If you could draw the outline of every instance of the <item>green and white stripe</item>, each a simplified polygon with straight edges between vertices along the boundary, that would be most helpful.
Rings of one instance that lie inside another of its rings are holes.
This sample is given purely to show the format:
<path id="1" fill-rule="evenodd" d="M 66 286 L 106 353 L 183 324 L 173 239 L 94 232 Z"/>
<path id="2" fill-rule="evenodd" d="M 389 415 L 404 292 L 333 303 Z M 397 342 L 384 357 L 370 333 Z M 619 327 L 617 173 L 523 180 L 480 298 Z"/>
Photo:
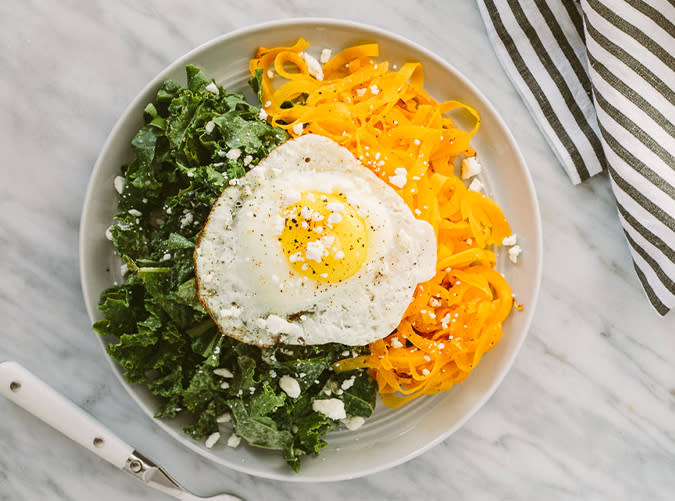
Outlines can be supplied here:
<path id="1" fill-rule="evenodd" d="M 609 171 L 621 220 L 637 273 L 651 303 L 660 314 L 665 315 L 675 304 L 675 91 L 675 0 L 478 0 L 483 19 L 500 60 L 574 183 L 578 183 L 605 169 Z"/>

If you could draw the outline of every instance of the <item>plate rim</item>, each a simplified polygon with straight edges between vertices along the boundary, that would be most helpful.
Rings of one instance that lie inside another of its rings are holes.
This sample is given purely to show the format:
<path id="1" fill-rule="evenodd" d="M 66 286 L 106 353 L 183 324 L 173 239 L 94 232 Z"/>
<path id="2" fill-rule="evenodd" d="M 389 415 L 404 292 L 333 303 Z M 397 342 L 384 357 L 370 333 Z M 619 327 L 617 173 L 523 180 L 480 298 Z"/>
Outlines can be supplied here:
<path id="1" fill-rule="evenodd" d="M 80 217 L 79 236 L 79 261 L 80 283 L 90 324 L 96 320 L 97 305 L 90 302 L 90 287 L 85 279 L 88 273 L 85 269 L 86 229 L 90 227 L 89 216 L 95 182 L 115 137 L 119 134 L 126 117 L 144 100 L 143 96 L 162 82 L 171 71 L 190 62 L 200 53 L 237 37 L 263 30 L 312 25 L 320 25 L 328 28 L 355 29 L 376 37 L 380 35 L 412 48 L 457 77 L 490 111 L 503 131 L 518 161 L 523 167 L 526 190 L 534 207 L 533 215 L 536 240 L 528 243 L 528 254 L 536 259 L 532 302 L 528 306 L 523 324 L 523 333 L 487 390 L 461 419 L 446 431 L 415 450 L 364 471 L 343 474 L 306 477 L 301 475 L 285 476 L 272 471 L 261 472 L 242 463 L 230 462 L 219 456 L 205 454 L 204 450 L 160 420 L 154 418 L 154 412 L 132 389 L 119 370 L 115 361 L 107 354 L 105 342 L 101 336 L 96 335 L 104 356 L 117 379 L 125 390 L 152 421 L 179 443 L 203 457 L 233 470 L 263 478 L 288 482 L 326 482 L 347 480 L 366 476 L 392 468 L 419 456 L 446 439 L 465 424 L 494 394 L 512 367 L 529 333 L 540 292 L 543 268 L 543 234 L 540 207 L 531 173 L 513 134 L 496 108 L 472 81 L 450 63 L 423 46 L 401 35 L 373 25 L 341 19 L 318 17 L 295 17 L 248 25 L 228 32 L 206 41 L 171 62 L 142 87 L 122 112 L 109 132 L 90 173 Z"/>

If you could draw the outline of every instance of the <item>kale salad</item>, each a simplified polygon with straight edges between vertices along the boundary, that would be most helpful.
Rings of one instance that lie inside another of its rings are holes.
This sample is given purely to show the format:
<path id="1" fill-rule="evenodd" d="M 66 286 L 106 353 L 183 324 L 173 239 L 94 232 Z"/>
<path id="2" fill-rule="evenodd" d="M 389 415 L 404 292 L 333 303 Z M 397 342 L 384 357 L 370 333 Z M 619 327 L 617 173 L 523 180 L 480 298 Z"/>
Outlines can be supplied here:
<path id="1" fill-rule="evenodd" d="M 154 100 L 144 110 L 145 124 L 130 142 L 136 158 L 122 167 L 114 186 L 120 194 L 118 211 L 107 233 L 123 263 L 124 282 L 102 292 L 99 306 L 104 318 L 93 325 L 96 332 L 106 337 L 108 354 L 120 364 L 129 383 L 146 385 L 158 399 L 157 418 L 168 419 L 187 413 L 193 422 L 183 431 L 210 447 L 227 433 L 227 444 L 235 448 L 241 438 L 253 446 L 281 451 L 288 464 L 298 472 L 303 455 L 316 455 L 326 444 L 323 435 L 342 424 L 312 407 L 314 401 L 332 398 L 342 401 L 346 415 L 343 423 L 361 422 L 375 410 L 376 386 L 366 370 L 359 369 L 338 374 L 332 370 L 334 361 L 367 353 L 367 348 L 332 344 L 309 346 L 281 345 L 265 348 L 245 344 L 220 333 L 196 296 L 193 256 L 194 247 L 213 203 L 232 180 L 242 176 L 288 138 L 288 133 L 263 121 L 259 107 L 249 104 L 241 93 L 228 93 L 195 66 L 187 66 L 187 86 L 168 80 L 163 83 Z M 281 382 L 291 377 L 297 384 L 294 392 L 283 391 Z M 249 83 L 260 99 L 260 73 Z"/>

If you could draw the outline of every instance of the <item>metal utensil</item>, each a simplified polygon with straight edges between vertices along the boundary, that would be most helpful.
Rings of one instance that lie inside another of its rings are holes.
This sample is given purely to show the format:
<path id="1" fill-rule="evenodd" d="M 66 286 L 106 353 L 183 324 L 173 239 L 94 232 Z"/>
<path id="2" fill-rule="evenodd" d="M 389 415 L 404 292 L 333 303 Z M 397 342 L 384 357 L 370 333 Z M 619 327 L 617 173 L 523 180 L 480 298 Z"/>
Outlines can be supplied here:
<path id="1" fill-rule="evenodd" d="M 148 486 L 184 501 L 202 500 L 219 501 L 242 501 L 241 498 L 228 494 L 221 494 L 209 497 L 199 497 L 189 492 L 160 467 L 127 444 L 90 415 L 57 392 L 19 364 L 12 361 L 0 362 L 0 393 L 16 404 L 100 457 L 144 482 Z"/>

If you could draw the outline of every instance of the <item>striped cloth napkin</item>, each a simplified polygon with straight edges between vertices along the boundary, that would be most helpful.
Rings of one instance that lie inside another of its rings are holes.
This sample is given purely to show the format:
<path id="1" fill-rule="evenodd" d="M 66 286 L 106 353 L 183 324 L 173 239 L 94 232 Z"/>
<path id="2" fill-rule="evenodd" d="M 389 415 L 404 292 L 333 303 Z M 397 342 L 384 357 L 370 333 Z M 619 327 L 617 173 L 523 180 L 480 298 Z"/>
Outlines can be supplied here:
<path id="1" fill-rule="evenodd" d="M 616 199 L 619 217 L 633 258 L 635 270 L 651 303 L 660 315 L 665 315 L 675 304 L 675 84 L 675 0 L 477 0 L 486 28 L 500 61 L 574 184 L 607 169 Z"/>

